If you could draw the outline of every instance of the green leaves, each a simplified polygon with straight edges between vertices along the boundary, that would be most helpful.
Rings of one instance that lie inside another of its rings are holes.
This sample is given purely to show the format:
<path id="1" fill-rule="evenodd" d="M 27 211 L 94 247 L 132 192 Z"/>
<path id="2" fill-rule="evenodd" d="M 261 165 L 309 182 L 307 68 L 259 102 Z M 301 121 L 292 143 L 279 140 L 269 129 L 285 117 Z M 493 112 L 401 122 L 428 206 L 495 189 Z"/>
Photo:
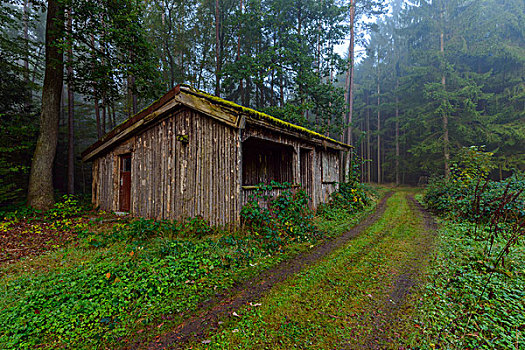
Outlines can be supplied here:
<path id="1" fill-rule="evenodd" d="M 331 194 L 329 202 L 320 206 L 318 209 L 318 214 L 321 214 L 326 220 L 340 220 L 341 218 L 353 213 L 360 211 L 371 204 L 372 200 L 371 196 L 374 194 L 374 190 L 366 185 L 356 181 L 352 182 L 339 183 L 339 190 Z"/>
<path id="2" fill-rule="evenodd" d="M 484 348 L 488 345 L 493 348 L 514 348 L 522 333 L 525 322 L 525 305 L 523 301 L 525 297 L 525 276 L 523 272 L 525 267 L 525 259 L 523 242 L 518 246 L 508 270 L 494 273 L 488 284 L 487 279 L 487 268 L 480 268 L 488 263 L 484 257 L 484 244 L 470 234 L 473 228 L 470 224 L 444 221 L 439 234 L 439 249 L 431 271 L 430 282 L 425 288 L 426 293 L 419 308 L 418 322 L 422 327 L 424 336 L 417 335 L 412 346 L 426 347 L 433 343 L 442 348 Z M 496 244 L 502 244 L 501 240 Z"/>
<path id="3" fill-rule="evenodd" d="M 177 322 L 183 320 L 183 314 L 194 312 L 200 303 L 214 295 L 249 277 L 269 264 L 275 264 L 297 242 L 313 242 L 322 236 L 312 224 L 312 214 L 308 207 L 308 198 L 304 192 L 289 189 L 290 185 L 273 183 L 260 190 L 279 189 L 283 196 L 271 199 L 270 207 L 264 210 L 253 207 L 254 213 L 262 213 L 258 220 L 270 219 L 236 233 L 223 232 L 198 217 L 179 222 L 159 222 L 143 219 L 115 224 L 112 231 L 95 233 L 83 232 L 88 248 L 92 258 L 77 265 L 35 274 L 25 274 L 0 286 L 0 292 L 4 296 L 0 302 L 0 347 L 4 349 L 32 349 L 45 344 L 50 347 L 87 348 L 122 346 L 123 339 L 159 320 Z M 57 207 L 55 213 L 61 217 L 67 217 L 77 210 L 74 197 L 66 197 Z"/>
<path id="4" fill-rule="evenodd" d="M 241 211 L 241 216 L 244 226 L 248 232 L 262 240 L 265 248 L 271 252 L 282 250 L 282 247 L 292 241 L 299 242 L 309 241 L 314 242 L 323 236 L 315 227 L 312 222 L 313 214 L 309 207 L 309 199 L 306 193 L 302 189 L 296 190 L 290 188 L 290 184 L 281 184 L 273 182 L 269 185 L 260 184 L 250 201 L 245 205 Z"/>

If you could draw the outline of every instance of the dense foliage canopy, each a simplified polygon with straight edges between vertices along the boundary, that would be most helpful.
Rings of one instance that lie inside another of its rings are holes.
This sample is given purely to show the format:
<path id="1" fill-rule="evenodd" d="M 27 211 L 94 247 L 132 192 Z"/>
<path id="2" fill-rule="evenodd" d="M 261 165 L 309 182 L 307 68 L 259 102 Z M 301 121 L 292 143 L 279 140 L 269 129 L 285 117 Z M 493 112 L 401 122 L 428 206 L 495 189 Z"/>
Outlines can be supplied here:
<path id="1" fill-rule="evenodd" d="M 402 182 L 417 183 L 419 179 L 437 173 L 444 174 L 445 151 L 449 153 L 448 165 L 464 146 L 485 146 L 486 150 L 494 153 L 497 167 L 492 176 L 498 178 L 508 176 L 514 168 L 525 169 L 525 44 L 524 9 L 522 1 L 462 0 L 416 1 L 411 5 L 399 0 L 392 2 L 392 13 L 378 21 L 378 29 L 371 35 L 366 54 L 358 66 L 357 76 L 356 119 L 357 132 L 373 133 L 376 137 L 362 140 L 359 151 L 364 158 L 371 159 L 385 181 L 396 181 L 396 173 Z M 377 170 L 365 167 L 365 179 L 378 180 Z"/>
<path id="2" fill-rule="evenodd" d="M 374 182 L 419 183 L 435 173 L 448 174 L 455 156 L 463 146 L 483 146 L 494 155 L 497 165 L 491 176 L 504 178 L 512 173 L 512 169 L 525 167 L 525 69 L 524 10 L 520 0 L 387 1 L 373 0 L 284 1 L 280 0 L 158 0 L 118 2 L 59 0 L 66 24 L 57 41 L 48 44 L 64 51 L 64 89 L 59 126 L 57 156 L 54 161 L 54 187 L 60 192 L 89 192 L 90 175 L 89 166 L 80 162 L 79 153 L 103 134 L 178 83 L 184 83 L 354 144 L 357 156 L 364 160 L 361 169 L 363 181 Z M 0 203 L 13 203 L 25 196 L 31 156 L 35 146 L 44 69 L 53 62 L 44 61 L 47 1 L 10 0 L 2 2 L 0 9 L 0 117 Z M 355 33 L 355 62 L 348 62 L 345 52 L 352 27 Z M 353 117 L 349 118 L 349 96 L 353 97 Z M 343 131 L 350 126 L 351 138 L 343 138 Z M 352 65 L 354 85 L 348 83 Z"/>

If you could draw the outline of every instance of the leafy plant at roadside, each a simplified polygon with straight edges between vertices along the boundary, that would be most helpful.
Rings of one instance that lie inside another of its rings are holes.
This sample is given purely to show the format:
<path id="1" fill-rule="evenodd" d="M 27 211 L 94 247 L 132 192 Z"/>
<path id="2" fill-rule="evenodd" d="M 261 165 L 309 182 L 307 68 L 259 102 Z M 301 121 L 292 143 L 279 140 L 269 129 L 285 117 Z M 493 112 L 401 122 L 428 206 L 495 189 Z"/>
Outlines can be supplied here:
<path id="1" fill-rule="evenodd" d="M 63 195 L 61 200 L 54 204 L 54 207 L 48 211 L 44 214 L 44 218 L 48 220 L 64 219 L 69 218 L 83 214 L 85 210 L 80 204 L 78 199 L 73 195 Z"/>
<path id="2" fill-rule="evenodd" d="M 0 218 L 4 219 L 5 220 L 12 220 L 16 221 L 25 219 L 30 218 L 32 218 L 41 214 L 41 212 L 32 208 L 25 206 L 17 206 L 4 211 L 0 211 Z"/>
<path id="3" fill-rule="evenodd" d="M 265 242 L 267 248 L 272 251 L 278 250 L 290 240 L 295 241 L 310 241 L 314 242 L 322 236 L 312 223 L 313 213 L 309 206 L 309 198 L 305 191 L 301 189 L 294 189 L 288 183 L 281 184 L 273 182 L 269 185 L 259 184 L 255 193 L 249 202 L 245 205 L 241 211 L 241 217 L 244 227 L 248 230 L 247 234 L 252 234 Z M 273 198 L 273 190 L 280 190 L 280 194 Z"/>
<path id="4" fill-rule="evenodd" d="M 93 234 L 89 231 L 82 233 L 88 240 L 90 245 L 97 247 L 103 247 L 117 242 L 138 243 L 143 243 L 157 236 L 161 236 L 175 238 L 202 238 L 212 234 L 218 232 L 218 229 L 213 227 L 205 220 L 202 217 L 199 216 L 182 220 L 168 221 L 170 220 L 157 221 L 150 219 L 138 218 L 126 223 L 119 223 L 113 226 L 111 232 L 101 232 L 97 234 Z"/>
<path id="5" fill-rule="evenodd" d="M 5 211 L 0 211 L 0 217 L 6 220 L 14 219 L 19 220 L 28 219 L 52 221 L 67 219 L 80 216 L 86 213 L 89 209 L 89 205 L 82 203 L 78 196 L 70 195 L 63 195 L 55 204 L 53 208 L 45 212 L 40 211 L 26 206 L 19 206 L 7 207 Z"/>
<path id="6" fill-rule="evenodd" d="M 424 198 L 428 207 L 461 223 L 455 225 L 447 224 L 456 230 L 454 240 L 450 242 L 450 229 L 443 237 L 447 245 L 440 248 L 443 253 L 452 257 L 445 257 L 445 262 L 436 267 L 436 274 L 448 276 L 448 280 L 437 285 L 436 290 L 424 303 L 433 307 L 449 315 L 446 319 L 442 314 L 433 312 L 427 321 L 432 342 L 438 341 L 461 348 L 474 348 L 488 344 L 496 345 L 500 348 L 510 348 L 516 335 L 509 337 L 513 330 L 518 333 L 518 327 L 523 327 L 523 317 L 514 317 L 516 313 L 523 315 L 523 295 L 516 300 L 514 295 L 509 293 L 509 288 L 523 288 L 523 280 L 519 268 L 524 266 L 523 241 L 525 234 L 525 175 L 518 172 L 505 180 L 498 182 L 488 179 L 488 175 L 492 167 L 490 159 L 492 153 L 483 153 L 476 148 L 470 147 L 460 154 L 459 161 L 455 163 L 450 179 L 441 178 L 430 183 Z M 436 296 L 440 299 L 448 301 L 446 306 L 435 301 Z M 457 252 L 450 251 L 449 244 L 454 246 Z M 511 320 L 504 320 L 509 314 Z M 518 270 L 514 270 L 517 262 Z"/>
<path id="7" fill-rule="evenodd" d="M 525 187 L 525 174 L 516 171 L 514 175 L 502 181 L 493 181 L 488 179 L 488 174 L 493 167 L 491 159 L 493 153 L 481 151 L 478 147 L 470 147 L 462 150 L 451 166 L 452 173 L 449 179 L 441 177 L 432 179 L 426 189 L 424 198 L 425 202 L 430 209 L 439 214 L 446 214 L 452 217 L 467 219 L 474 222 L 488 222 L 493 214 L 504 209 L 506 213 L 505 220 L 513 218 L 525 217 L 525 197 L 522 192 Z M 507 200 L 500 209 L 503 199 L 512 195 L 512 200 Z"/>
<path id="8" fill-rule="evenodd" d="M 176 223 L 174 227 L 167 229 L 165 225 L 165 230 L 171 230 L 171 235 L 176 235 L 181 237 L 196 238 L 202 238 L 217 232 L 217 229 L 213 227 L 201 216 L 197 216 L 195 217 L 186 219 L 180 223 Z"/>
<path id="9" fill-rule="evenodd" d="M 429 208 L 440 214 L 445 214 L 456 219 L 465 219 L 475 224 L 471 233 L 475 239 L 485 242 L 485 258 L 492 259 L 491 263 L 495 266 L 500 264 L 504 265 L 505 257 L 510 253 L 511 247 L 519 243 L 525 234 L 525 177 L 521 174 L 517 173 L 504 181 L 497 182 L 485 178 L 491 169 L 480 162 L 473 162 L 462 168 L 456 168 L 453 176 L 449 179 L 442 179 L 432 182 L 428 187 L 424 198 Z M 502 239 L 506 242 L 500 250 L 494 250 L 495 243 L 498 239 Z"/>
<path id="10" fill-rule="evenodd" d="M 352 213 L 363 210 L 367 206 L 371 204 L 372 200 L 371 194 L 373 191 L 370 187 L 357 181 L 351 181 L 353 182 L 340 183 L 338 190 L 331 194 L 329 203 L 321 204 L 318 209 L 317 213 L 330 220 L 333 220 Z"/>

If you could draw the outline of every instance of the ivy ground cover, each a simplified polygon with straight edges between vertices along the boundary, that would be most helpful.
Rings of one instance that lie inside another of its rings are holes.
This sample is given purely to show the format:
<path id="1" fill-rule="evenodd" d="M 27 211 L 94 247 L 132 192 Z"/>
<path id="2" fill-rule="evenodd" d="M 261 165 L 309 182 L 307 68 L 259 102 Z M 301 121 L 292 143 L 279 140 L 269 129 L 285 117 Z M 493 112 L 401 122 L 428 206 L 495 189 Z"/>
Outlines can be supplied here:
<path id="1" fill-rule="evenodd" d="M 265 217 L 265 224 L 253 221 L 258 234 L 251 231 L 226 232 L 210 227 L 199 218 L 180 223 L 140 220 L 119 222 L 104 231 L 96 230 L 97 221 L 78 234 L 78 243 L 32 259 L 25 259 L 0 269 L 4 278 L 0 284 L 0 348 L 10 349 L 61 348 L 90 349 L 100 347 L 125 348 L 141 337 L 145 341 L 180 323 L 195 311 L 200 303 L 226 291 L 234 284 L 249 278 L 289 257 L 311 248 L 325 236 L 312 224 L 313 214 L 307 211 L 299 216 L 294 212 L 287 213 L 287 208 L 299 208 L 307 199 L 300 193 L 290 193 L 277 199 L 269 209 L 251 206 L 249 212 L 252 218 Z M 363 214 L 355 213 L 336 220 L 341 232 Z M 323 222 L 322 216 L 315 221 Z"/>
<path id="2" fill-rule="evenodd" d="M 415 335 L 412 346 L 427 349 L 439 348 L 450 349 L 522 349 L 525 345 L 525 243 L 517 244 L 511 251 L 504 267 L 494 265 L 486 255 L 486 243 L 473 235 L 474 224 L 462 222 L 442 221 L 439 233 L 439 247 L 431 271 L 430 283 L 425 287 L 424 296 L 419 307 L 420 311 L 418 321 L 422 328 L 422 332 Z M 501 249 L 505 244 L 505 240 L 501 238 L 495 242 L 495 250 Z"/>

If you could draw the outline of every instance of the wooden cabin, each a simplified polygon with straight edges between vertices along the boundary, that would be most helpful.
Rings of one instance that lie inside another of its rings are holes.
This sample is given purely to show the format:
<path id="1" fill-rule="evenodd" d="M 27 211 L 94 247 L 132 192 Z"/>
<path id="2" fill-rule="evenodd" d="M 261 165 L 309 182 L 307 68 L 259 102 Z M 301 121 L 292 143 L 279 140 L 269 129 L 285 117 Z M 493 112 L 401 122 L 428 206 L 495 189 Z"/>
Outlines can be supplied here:
<path id="1" fill-rule="evenodd" d="M 304 128 L 216 97 L 184 85 L 178 85 L 147 108 L 118 126 L 82 153 L 83 161 L 93 161 L 92 201 L 94 205 L 104 210 L 129 212 L 135 216 L 159 219 L 181 219 L 187 217 L 201 216 L 213 224 L 221 225 L 238 221 L 241 209 L 260 183 L 268 183 L 272 180 L 302 185 L 310 196 L 314 207 L 327 200 L 342 179 L 342 152 L 349 151 L 350 146 Z"/>

